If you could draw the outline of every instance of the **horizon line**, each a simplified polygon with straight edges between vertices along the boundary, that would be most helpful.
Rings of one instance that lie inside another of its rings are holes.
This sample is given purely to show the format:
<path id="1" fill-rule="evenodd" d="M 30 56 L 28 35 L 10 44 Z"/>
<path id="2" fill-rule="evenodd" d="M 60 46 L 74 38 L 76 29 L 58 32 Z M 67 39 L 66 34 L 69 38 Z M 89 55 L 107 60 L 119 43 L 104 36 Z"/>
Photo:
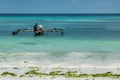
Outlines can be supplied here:
<path id="1" fill-rule="evenodd" d="M 1 14 L 120 14 L 120 13 L 0 13 Z"/>

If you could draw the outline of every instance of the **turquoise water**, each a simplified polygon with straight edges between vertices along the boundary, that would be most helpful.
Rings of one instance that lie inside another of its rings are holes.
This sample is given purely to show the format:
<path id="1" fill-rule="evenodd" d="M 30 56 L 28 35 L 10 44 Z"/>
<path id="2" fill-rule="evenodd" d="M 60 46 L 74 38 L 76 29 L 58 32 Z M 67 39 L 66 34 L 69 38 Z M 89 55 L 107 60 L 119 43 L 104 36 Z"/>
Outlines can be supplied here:
<path id="1" fill-rule="evenodd" d="M 44 52 L 48 51 L 63 52 L 65 51 L 70 52 L 83 51 L 87 52 L 92 51 L 115 52 L 120 52 L 120 15 L 85 15 L 87 16 L 83 15 L 1 15 L 0 18 L 0 49 L 1 47 L 0 51 L 3 52 L 10 52 L 14 51 L 27 52 Z M 64 36 L 60 36 L 60 34 L 58 33 L 45 33 L 45 35 L 43 36 L 35 37 L 33 33 L 27 33 L 25 32 L 20 34 L 16 36 L 12 36 L 11 33 L 17 29 L 26 28 L 32 28 L 36 22 L 43 25 L 45 29 L 46 28 L 59 28 L 64 29 Z M 24 47 L 24 49 L 21 48 Z"/>
<path id="2" fill-rule="evenodd" d="M 115 15 L 111 14 L 106 15 L 102 14 L 96 15 L 91 14 L 93 15 L 88 14 L 84 15 L 74 15 L 59 15 L 46 15 L 19 15 L 21 14 L 17 15 L 13 14 L 15 15 L 0 15 L 0 57 L 1 61 L 4 61 L 4 59 L 9 59 L 9 57 L 3 58 L 1 57 L 12 54 L 20 55 L 21 53 L 22 57 L 20 56 L 19 59 L 25 59 L 29 59 L 28 54 L 24 54 L 24 53 L 35 54 L 35 53 L 40 54 L 46 54 L 46 55 L 39 57 L 30 57 L 31 60 L 41 60 L 41 58 L 47 58 L 52 61 L 56 60 L 61 61 L 65 61 L 64 59 L 70 54 L 76 55 L 80 54 L 76 61 L 77 61 L 79 65 L 79 62 L 84 60 L 87 59 L 94 61 L 94 59 L 97 59 L 101 62 L 104 56 L 105 61 L 111 61 L 111 59 L 115 59 L 112 62 L 118 61 L 115 63 L 119 63 L 120 61 L 120 16 L 119 14 Z M 30 32 L 31 33 L 24 32 L 19 34 L 15 36 L 11 35 L 12 31 L 15 31 L 16 29 L 27 28 L 32 28 L 36 22 L 43 25 L 45 29 L 46 28 L 59 28 L 64 29 L 64 36 L 62 36 L 58 33 L 46 33 L 42 36 L 34 36 L 34 33 Z M 87 56 L 87 57 L 82 57 L 82 60 L 80 59 L 83 54 Z M 89 53 L 93 54 L 91 55 L 92 57 L 88 57 L 90 56 L 88 53 Z M 10 59 L 14 59 L 14 55 L 13 57 Z M 77 58 L 75 57 L 73 56 L 73 58 Z M 23 57 L 23 56 L 25 56 L 27 57 Z M 62 57 L 62 59 L 59 58 Z M 85 61 L 88 62 L 90 61 Z"/>

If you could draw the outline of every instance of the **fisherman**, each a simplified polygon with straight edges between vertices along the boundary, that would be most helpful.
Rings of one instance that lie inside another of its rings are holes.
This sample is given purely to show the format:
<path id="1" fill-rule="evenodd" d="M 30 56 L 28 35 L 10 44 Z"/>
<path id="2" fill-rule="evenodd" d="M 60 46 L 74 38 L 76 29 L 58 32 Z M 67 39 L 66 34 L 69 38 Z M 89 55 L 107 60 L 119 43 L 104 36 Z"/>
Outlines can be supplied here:
<path id="1" fill-rule="evenodd" d="M 36 23 L 33 28 L 33 30 L 36 36 L 37 34 L 38 36 L 38 27 L 37 29 L 38 23 Z"/>
<path id="2" fill-rule="evenodd" d="M 33 28 L 35 35 L 43 35 L 43 26 L 42 25 L 38 25 L 38 23 L 36 23 Z"/>

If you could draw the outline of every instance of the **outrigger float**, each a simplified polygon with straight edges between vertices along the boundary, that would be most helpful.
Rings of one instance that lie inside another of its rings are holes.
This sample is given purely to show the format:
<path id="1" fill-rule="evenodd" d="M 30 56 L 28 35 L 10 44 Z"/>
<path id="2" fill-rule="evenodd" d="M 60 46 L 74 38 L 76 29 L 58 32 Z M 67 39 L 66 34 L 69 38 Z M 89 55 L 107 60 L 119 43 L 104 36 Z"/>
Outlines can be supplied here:
<path id="1" fill-rule="evenodd" d="M 24 28 L 26 29 L 17 29 L 17 30 L 12 32 L 12 35 L 16 35 L 21 32 L 34 32 L 36 36 L 44 35 L 44 32 L 59 32 L 63 37 L 64 33 L 64 30 L 62 29 L 56 29 L 58 28 L 50 29 L 42 29 L 44 30 L 39 29 L 35 31 L 34 29 L 30 29 Z"/>

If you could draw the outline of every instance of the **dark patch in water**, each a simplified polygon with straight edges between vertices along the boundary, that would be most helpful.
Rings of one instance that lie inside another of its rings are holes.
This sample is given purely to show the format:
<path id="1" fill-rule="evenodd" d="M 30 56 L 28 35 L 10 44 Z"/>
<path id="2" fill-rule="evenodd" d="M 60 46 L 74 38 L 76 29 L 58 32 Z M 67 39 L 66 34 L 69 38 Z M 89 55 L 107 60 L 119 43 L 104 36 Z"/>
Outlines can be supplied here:
<path id="1" fill-rule="evenodd" d="M 36 43 L 24 42 L 20 44 L 32 45 L 36 45 Z"/>

